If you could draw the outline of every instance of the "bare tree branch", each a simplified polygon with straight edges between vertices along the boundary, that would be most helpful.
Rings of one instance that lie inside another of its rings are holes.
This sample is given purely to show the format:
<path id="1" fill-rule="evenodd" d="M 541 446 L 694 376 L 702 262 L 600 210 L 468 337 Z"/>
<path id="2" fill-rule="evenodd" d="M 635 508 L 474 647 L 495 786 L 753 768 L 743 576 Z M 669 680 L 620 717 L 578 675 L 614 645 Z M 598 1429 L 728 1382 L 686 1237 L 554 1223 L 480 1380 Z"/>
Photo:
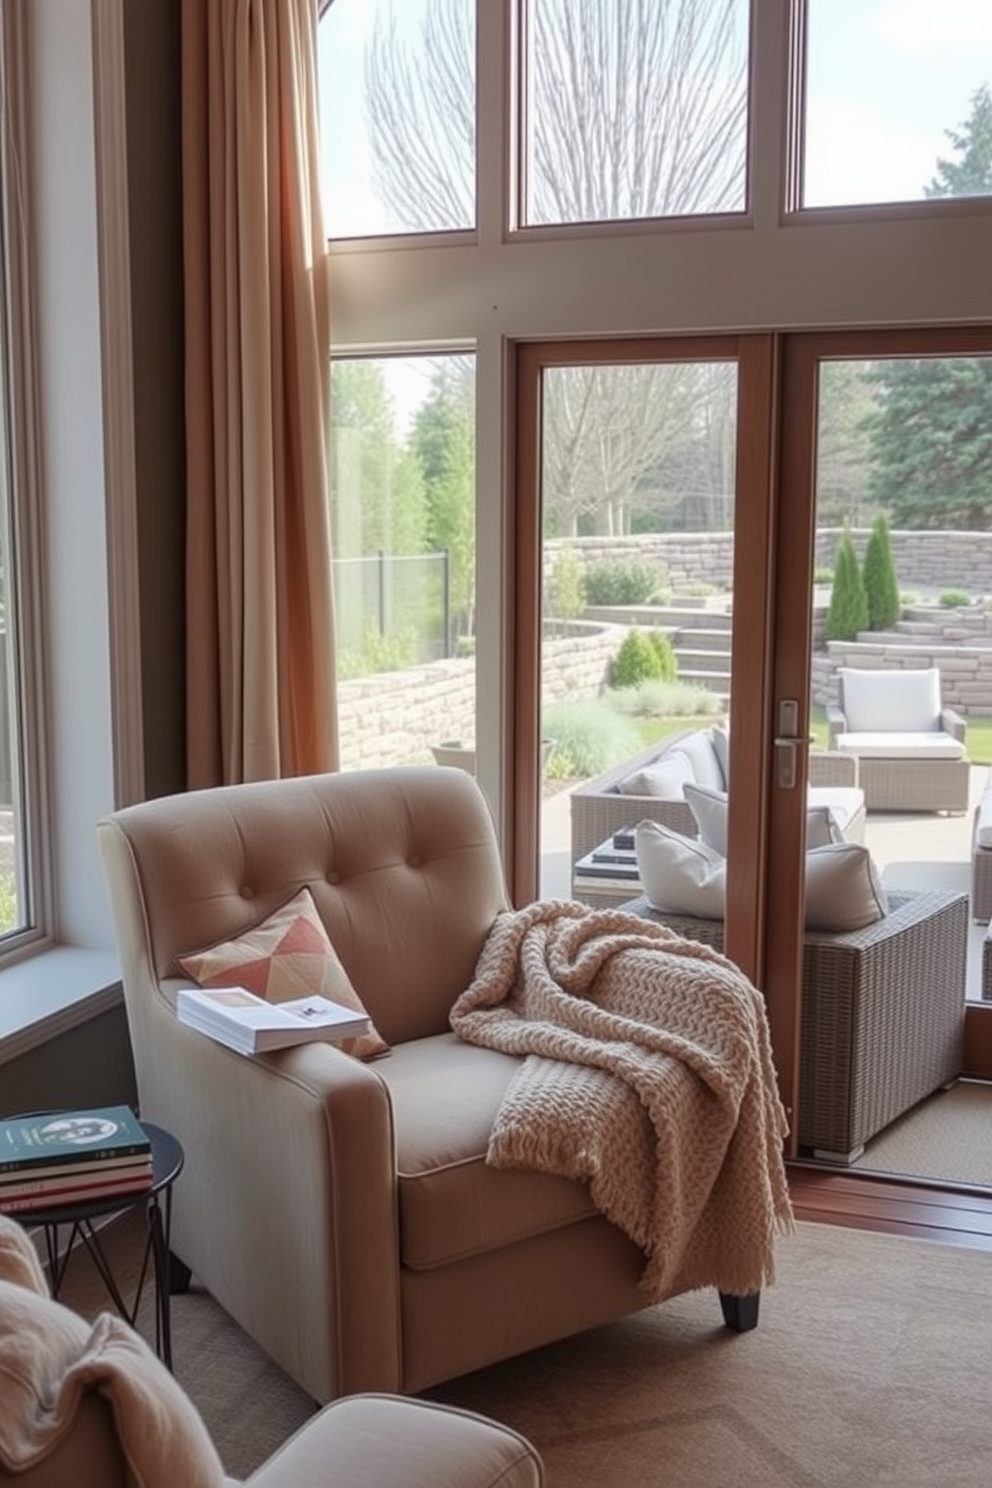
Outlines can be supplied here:
<path id="1" fill-rule="evenodd" d="M 533 223 L 622 220 L 739 210 L 743 207 L 746 157 L 747 62 L 742 0 L 529 0 L 533 24 L 528 161 L 528 220 Z M 690 368 L 647 367 L 569 368 L 555 374 L 556 396 L 548 400 L 545 427 L 545 502 L 561 531 L 576 531 L 582 521 L 603 530 L 624 530 L 634 494 L 647 483 L 659 508 L 676 498 L 662 494 L 661 473 L 687 467 L 691 438 L 713 446 L 718 428 L 731 438 L 733 417 L 713 410 L 728 398 L 727 384 Z M 400 0 L 386 20 L 377 21 L 366 67 L 366 100 L 377 190 L 389 204 L 391 218 L 414 232 L 472 225 L 475 220 L 475 0 L 427 0 L 422 34 L 413 41 L 397 24 Z M 724 499 L 733 459 L 724 448 L 718 460 L 695 455 L 694 481 L 713 479 Z M 708 504 L 717 524 L 723 506 Z"/>

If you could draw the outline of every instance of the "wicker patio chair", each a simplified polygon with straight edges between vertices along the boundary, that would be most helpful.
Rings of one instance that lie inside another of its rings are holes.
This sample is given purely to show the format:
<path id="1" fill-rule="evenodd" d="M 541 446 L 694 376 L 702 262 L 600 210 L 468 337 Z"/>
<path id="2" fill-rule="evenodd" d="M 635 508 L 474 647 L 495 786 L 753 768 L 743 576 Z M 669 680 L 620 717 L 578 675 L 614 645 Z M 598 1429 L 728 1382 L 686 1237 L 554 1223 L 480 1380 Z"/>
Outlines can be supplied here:
<path id="1" fill-rule="evenodd" d="M 841 668 L 837 670 L 838 702 L 827 706 L 828 748 L 854 754 L 859 762 L 859 781 L 868 811 L 967 812 L 969 802 L 970 768 L 965 749 L 966 721 L 956 710 L 941 706 L 939 669 Z M 919 708 L 919 719 L 910 717 L 914 706 Z M 908 723 L 897 721 L 903 716 L 911 718 Z"/>
<path id="2" fill-rule="evenodd" d="M 961 1074 L 969 913 L 967 894 L 942 891 L 889 893 L 889 912 L 883 919 L 858 932 L 805 932 L 801 1030 L 801 1079 L 798 1121 L 798 1143 L 805 1154 L 847 1165 L 856 1160 L 872 1137 L 923 1099 Z M 723 950 L 723 922 L 658 913 L 642 897 L 623 907 L 667 925 L 683 935 Z M 992 948 L 986 939 L 984 995 L 992 998 Z"/>

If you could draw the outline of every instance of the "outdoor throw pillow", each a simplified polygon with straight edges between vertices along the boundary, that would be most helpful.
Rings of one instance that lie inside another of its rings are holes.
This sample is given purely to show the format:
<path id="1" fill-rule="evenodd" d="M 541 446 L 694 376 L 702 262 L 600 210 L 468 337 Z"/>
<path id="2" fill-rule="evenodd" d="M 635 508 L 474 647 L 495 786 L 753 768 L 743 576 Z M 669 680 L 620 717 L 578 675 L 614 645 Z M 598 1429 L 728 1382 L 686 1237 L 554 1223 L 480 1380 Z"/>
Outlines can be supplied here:
<path id="1" fill-rule="evenodd" d="M 806 873 L 805 924 L 808 930 L 843 932 L 861 929 L 884 917 L 888 910 L 887 897 L 869 850 L 862 844 L 842 842 L 824 845 L 806 852 Z"/>
<path id="2" fill-rule="evenodd" d="M 640 878 L 649 904 L 658 910 L 710 919 L 722 919 L 724 914 L 726 861 L 722 856 L 699 840 L 689 838 L 652 820 L 643 820 L 635 827 L 635 851 Z"/>
<path id="3" fill-rule="evenodd" d="M 727 849 L 727 819 L 728 797 L 726 791 L 718 791 L 695 785 L 685 784 L 684 794 L 696 821 L 700 839 L 725 857 Z M 822 805 L 808 808 L 806 823 L 806 850 L 843 841 L 843 835 L 830 808 Z"/>
<path id="4" fill-rule="evenodd" d="M 202 987 L 240 986 L 273 1003 L 318 994 L 366 1014 L 366 1010 L 330 942 L 309 890 L 304 888 L 262 922 L 233 939 L 178 958 L 180 967 Z M 389 1047 L 373 1025 L 369 1034 L 338 1042 L 339 1048 L 365 1061 L 389 1052 Z"/>
<path id="5" fill-rule="evenodd" d="M 641 796 L 649 796 L 668 801 L 683 801 L 683 786 L 694 781 L 693 765 L 688 756 L 683 751 L 674 749 L 665 753 L 654 763 L 625 778 L 620 784 L 620 793 Z"/>

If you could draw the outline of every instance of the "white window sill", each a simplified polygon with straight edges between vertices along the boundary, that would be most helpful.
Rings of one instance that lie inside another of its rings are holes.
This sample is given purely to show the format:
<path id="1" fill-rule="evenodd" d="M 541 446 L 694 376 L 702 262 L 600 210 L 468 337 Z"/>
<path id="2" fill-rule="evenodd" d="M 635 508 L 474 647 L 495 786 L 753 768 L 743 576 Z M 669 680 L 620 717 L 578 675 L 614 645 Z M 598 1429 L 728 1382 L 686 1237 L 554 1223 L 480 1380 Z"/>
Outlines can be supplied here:
<path id="1" fill-rule="evenodd" d="M 13 1059 L 119 1004 L 122 998 L 119 963 L 115 952 L 59 945 L 0 971 L 0 1064 Z"/>

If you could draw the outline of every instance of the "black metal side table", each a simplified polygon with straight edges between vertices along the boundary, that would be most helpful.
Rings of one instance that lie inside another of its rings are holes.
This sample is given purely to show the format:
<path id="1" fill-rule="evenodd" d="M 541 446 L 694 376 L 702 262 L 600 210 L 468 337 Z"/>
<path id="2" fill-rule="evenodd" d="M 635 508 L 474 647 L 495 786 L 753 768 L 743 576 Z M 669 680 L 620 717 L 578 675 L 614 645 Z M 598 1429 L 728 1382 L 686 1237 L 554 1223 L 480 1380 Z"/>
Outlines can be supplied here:
<path id="1" fill-rule="evenodd" d="M 155 1290 L 156 1352 L 171 1370 L 170 1277 L 169 1239 L 171 1220 L 172 1187 L 183 1168 L 184 1154 L 181 1144 L 170 1132 L 148 1121 L 140 1122 L 151 1142 L 153 1173 L 151 1187 L 129 1195 L 108 1196 L 31 1210 L 30 1222 L 44 1227 L 52 1296 L 58 1298 L 73 1245 L 78 1237 L 87 1248 L 117 1310 L 130 1324 L 134 1325 L 151 1257 L 154 1273 Z M 103 1249 L 94 1221 L 106 1215 L 126 1212 L 143 1205 L 147 1211 L 148 1229 L 137 1286 L 131 1306 L 127 1305 Z M 67 1224 L 71 1228 L 63 1254 L 59 1252 L 59 1229 Z"/>

